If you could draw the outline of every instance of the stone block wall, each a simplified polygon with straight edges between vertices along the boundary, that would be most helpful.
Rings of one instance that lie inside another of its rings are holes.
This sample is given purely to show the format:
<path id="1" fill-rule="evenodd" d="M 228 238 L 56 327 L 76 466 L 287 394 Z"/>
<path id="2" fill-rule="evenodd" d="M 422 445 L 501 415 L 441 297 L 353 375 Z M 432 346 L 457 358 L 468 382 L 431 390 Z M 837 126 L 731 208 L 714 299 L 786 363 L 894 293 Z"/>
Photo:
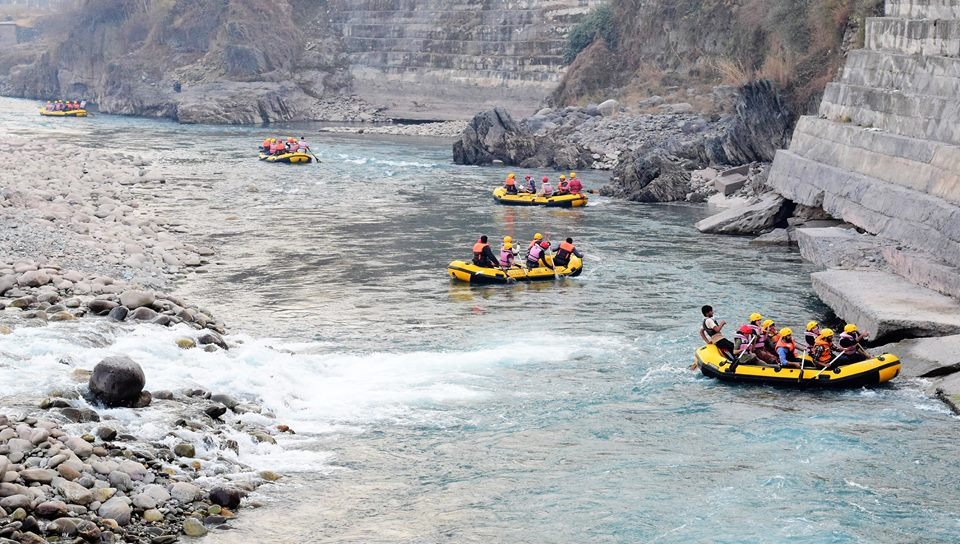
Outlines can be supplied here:
<path id="1" fill-rule="evenodd" d="M 932 264 L 926 265 L 912 258 L 909 275 L 906 264 L 902 266 L 903 275 L 921 284 L 924 278 L 916 277 L 918 266 L 939 270 L 960 267 L 960 0 L 886 0 L 886 17 L 868 19 L 865 49 L 851 53 L 839 79 L 827 87 L 818 115 L 800 119 L 789 150 L 778 152 L 767 183 L 786 197 L 804 205 L 821 206 L 829 213 L 889 241 L 889 245 L 921 251 Z M 958 297 L 957 282 L 938 282 L 941 290 Z"/>
<path id="2" fill-rule="evenodd" d="M 391 116 L 413 118 L 467 118 L 479 109 L 497 104 L 506 105 L 513 113 L 530 115 L 560 79 L 563 72 L 562 55 L 568 29 L 602 0 L 328 0 L 328 14 L 332 30 L 340 36 L 351 66 L 355 93 L 373 102 L 390 106 Z M 464 111 L 463 104 L 470 104 L 471 111 Z"/>

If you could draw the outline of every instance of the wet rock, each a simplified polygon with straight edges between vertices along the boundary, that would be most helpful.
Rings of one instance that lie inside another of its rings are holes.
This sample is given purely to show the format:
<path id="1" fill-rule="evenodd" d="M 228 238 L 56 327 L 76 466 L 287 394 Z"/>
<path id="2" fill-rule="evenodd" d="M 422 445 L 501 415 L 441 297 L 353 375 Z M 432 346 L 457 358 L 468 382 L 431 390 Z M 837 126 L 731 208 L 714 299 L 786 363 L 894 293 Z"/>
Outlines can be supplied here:
<path id="1" fill-rule="evenodd" d="M 156 298 L 153 293 L 136 290 L 129 290 L 123 292 L 120 296 L 120 303 L 124 306 L 132 310 L 151 305 L 155 302 Z"/>
<path id="2" fill-rule="evenodd" d="M 96 542 L 100 540 L 101 536 L 101 531 L 96 524 L 88 520 L 79 520 L 77 526 L 77 535 L 89 542 Z"/>
<path id="3" fill-rule="evenodd" d="M 43 483 L 50 483 L 57 474 L 54 470 L 35 468 L 22 470 L 20 472 L 20 478 L 29 484 L 34 482 Z"/>
<path id="4" fill-rule="evenodd" d="M 161 400 L 174 400 L 174 394 L 170 391 L 162 390 L 152 392 L 153 398 Z"/>
<path id="5" fill-rule="evenodd" d="M 239 404 L 237 400 L 232 397 L 228 395 L 222 394 L 214 394 L 210 397 L 212 401 L 217 402 L 225 406 L 229 409 L 233 409 Z"/>
<path id="6" fill-rule="evenodd" d="M 66 536 L 71 536 L 77 534 L 78 530 L 79 520 L 62 517 L 54 521 L 47 526 L 46 531 Z"/>
<path id="7" fill-rule="evenodd" d="M 61 464 L 56 469 L 59 475 L 65 479 L 70 481 L 74 481 L 81 477 L 81 473 L 70 465 L 65 464 Z"/>
<path id="8" fill-rule="evenodd" d="M 162 513 L 158 510 L 154 509 L 150 509 L 143 512 L 143 517 L 145 521 L 153 523 L 163 521 L 164 517 Z"/>
<path id="9" fill-rule="evenodd" d="M 536 155 L 539 143 L 534 135 L 520 126 L 505 109 L 497 107 L 477 114 L 470 122 L 453 147 L 453 159 L 456 164 L 481 165 L 490 164 L 497 160 L 510 165 L 520 164 Z"/>
<path id="10" fill-rule="evenodd" d="M 196 457 L 196 453 L 195 448 L 192 444 L 186 443 L 180 443 L 175 446 L 174 451 L 175 454 L 180 457 L 185 457 L 192 458 Z"/>
<path id="11" fill-rule="evenodd" d="M 275 472 L 266 470 L 267 471 L 262 471 L 257 474 L 262 478 L 267 481 L 277 481 L 283 477 Z"/>
<path id="12" fill-rule="evenodd" d="M 17 308 L 24 309 L 29 307 L 37 303 L 37 298 L 31 295 L 22 296 L 10 302 L 8 306 L 12 308 Z"/>
<path id="13" fill-rule="evenodd" d="M 118 322 L 122 322 L 128 317 L 129 311 L 126 307 L 122 306 L 117 306 L 110 311 L 108 315 L 108 319 Z"/>
<path id="14" fill-rule="evenodd" d="M 189 517 L 184 520 L 182 527 L 183 533 L 187 535 L 187 536 L 198 537 L 206 535 L 208 531 L 200 521 L 195 518 Z"/>
<path id="15" fill-rule="evenodd" d="M 30 509 L 32 502 L 30 498 L 22 494 L 18 494 L 0 498 L 0 507 L 1 507 L 8 511 L 19 509 Z"/>
<path id="16" fill-rule="evenodd" d="M 81 438 L 77 437 L 72 437 L 66 440 L 65 445 L 81 459 L 85 459 L 93 453 L 93 446 L 89 443 Z"/>
<path id="17" fill-rule="evenodd" d="M 118 303 L 108 300 L 96 299 L 88 303 L 87 307 L 91 314 L 100 316 L 109 314 L 111 310 L 117 307 Z"/>
<path id="18" fill-rule="evenodd" d="M 145 307 L 141 307 L 137 309 L 130 312 L 127 317 L 134 320 L 143 321 L 151 321 L 157 318 L 158 315 L 156 311 L 151 308 Z"/>
<path id="19" fill-rule="evenodd" d="M 234 509 L 239 506 L 242 498 L 242 494 L 240 490 L 231 487 L 217 486 L 212 489 L 209 494 L 209 499 L 211 503 L 224 507 Z"/>
<path id="20" fill-rule="evenodd" d="M 199 344 L 204 345 L 215 345 L 225 350 L 229 349 L 227 345 L 220 335 L 216 333 L 212 332 L 207 332 L 200 336 L 198 339 Z"/>
<path id="21" fill-rule="evenodd" d="M 97 437 L 106 442 L 112 441 L 116 439 L 118 433 L 117 430 L 109 427 L 99 427 L 96 432 Z"/>
<path id="22" fill-rule="evenodd" d="M 182 349 L 191 349 L 196 347 L 196 343 L 192 338 L 180 338 L 176 340 L 176 344 Z"/>
<path id="23" fill-rule="evenodd" d="M 81 505 L 87 505 L 93 501 L 93 495 L 91 491 L 78 484 L 63 478 L 56 478 L 53 482 L 53 486 L 64 498 L 69 503 Z"/>
<path id="24" fill-rule="evenodd" d="M 145 384 L 145 376 L 140 366 L 127 356 L 112 356 L 104 359 L 97 364 L 89 382 L 89 389 L 96 399 L 108 406 L 114 407 L 121 406 L 130 406 L 138 400 Z"/>
<path id="25" fill-rule="evenodd" d="M 57 322 L 64 321 L 71 321 L 77 319 L 72 313 L 65 311 L 61 311 L 49 316 L 49 321 Z"/>
<path id="26" fill-rule="evenodd" d="M 130 406 L 133 408 L 144 408 L 150 405 L 152 401 L 152 394 L 148 391 L 142 391 L 139 396 L 137 400 Z"/>
<path id="27" fill-rule="evenodd" d="M 214 404 L 204 409 L 204 411 L 207 415 L 213 419 L 218 419 L 226 413 L 227 409 L 225 406 L 218 404 Z"/>

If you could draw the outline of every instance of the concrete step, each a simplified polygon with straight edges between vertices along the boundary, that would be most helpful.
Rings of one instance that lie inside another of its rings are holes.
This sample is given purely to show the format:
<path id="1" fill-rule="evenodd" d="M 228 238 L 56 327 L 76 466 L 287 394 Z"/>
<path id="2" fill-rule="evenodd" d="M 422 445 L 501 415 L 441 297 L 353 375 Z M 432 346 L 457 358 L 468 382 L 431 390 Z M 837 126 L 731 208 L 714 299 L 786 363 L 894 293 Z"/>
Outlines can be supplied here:
<path id="1" fill-rule="evenodd" d="M 783 196 L 797 203 L 822 208 L 832 216 L 850 223 L 870 233 L 935 256 L 947 264 L 960 267 L 960 207 L 937 197 L 859 173 L 829 165 L 791 150 L 777 152 L 767 183 Z"/>
<path id="2" fill-rule="evenodd" d="M 811 274 L 813 288 L 821 299 L 840 317 L 849 323 L 856 323 L 861 330 L 870 332 L 873 340 L 928 337 L 960 334 L 960 302 L 954 299 L 915 285 L 892 273 L 868 271 L 829 270 Z"/>
<path id="3" fill-rule="evenodd" d="M 882 249 L 881 253 L 890 270 L 917 285 L 928 288 L 945 295 L 960 299 L 960 276 L 956 268 L 945 263 L 936 258 L 922 252 L 905 248 L 888 245 Z"/>
<path id="4" fill-rule="evenodd" d="M 897 185 L 944 199 L 955 204 L 960 204 L 960 147 L 944 143 L 908 137 L 859 126 L 806 116 L 801 118 L 795 130 L 790 150 L 804 157 L 828 165 L 858 173 Z"/>
<path id="5" fill-rule="evenodd" d="M 960 19 L 960 0 L 886 0 L 885 7 L 885 14 L 889 17 L 899 17 L 917 19 Z"/>
<path id="6" fill-rule="evenodd" d="M 879 51 L 892 51 L 906 54 L 935 55 L 954 57 L 960 56 L 960 20 L 954 19 L 949 20 L 907 19 L 887 17 L 867 18 L 865 45 L 867 49 Z"/>
<path id="7" fill-rule="evenodd" d="M 883 51 L 859 50 L 850 51 L 839 82 L 851 85 L 899 91 L 906 93 L 952 98 L 960 95 L 960 58 L 937 56 L 915 56 Z"/>
<path id="8" fill-rule="evenodd" d="M 898 91 L 830 82 L 826 88 L 819 112 L 820 116 L 834 121 L 847 122 L 866 127 L 874 127 L 899 135 L 927 139 L 954 144 L 960 144 L 960 102 L 955 97 L 947 98 L 925 95 L 909 94 Z"/>

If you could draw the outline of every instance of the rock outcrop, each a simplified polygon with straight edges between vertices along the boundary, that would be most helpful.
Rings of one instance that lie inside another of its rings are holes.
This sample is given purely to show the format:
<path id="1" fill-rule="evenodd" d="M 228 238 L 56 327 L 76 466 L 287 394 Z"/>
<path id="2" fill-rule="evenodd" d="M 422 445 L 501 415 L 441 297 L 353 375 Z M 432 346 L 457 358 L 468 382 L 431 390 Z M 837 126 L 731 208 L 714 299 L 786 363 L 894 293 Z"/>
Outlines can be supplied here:
<path id="1" fill-rule="evenodd" d="M 497 107 L 477 114 L 468 124 L 461 135 L 460 140 L 453 144 L 453 161 L 458 164 L 484 165 L 499 161 L 511 165 L 520 165 L 527 161 L 543 149 L 543 146 L 538 144 L 533 134 L 519 125 L 504 108 Z"/>
<path id="2" fill-rule="evenodd" d="M 696 224 L 696 228 L 704 233 L 723 234 L 754 234 L 771 230 L 784 222 L 791 209 L 783 197 L 771 192 L 759 197 L 754 201 L 742 206 L 734 207 L 702 220 Z"/>

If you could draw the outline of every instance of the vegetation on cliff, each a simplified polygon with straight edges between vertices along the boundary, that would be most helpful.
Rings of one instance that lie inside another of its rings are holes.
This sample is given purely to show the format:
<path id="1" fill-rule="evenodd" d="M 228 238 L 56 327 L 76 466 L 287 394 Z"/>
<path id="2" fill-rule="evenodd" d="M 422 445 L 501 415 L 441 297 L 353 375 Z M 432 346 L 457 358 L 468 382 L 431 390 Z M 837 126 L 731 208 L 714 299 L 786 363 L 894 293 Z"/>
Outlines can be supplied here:
<path id="1" fill-rule="evenodd" d="M 863 45 L 863 19 L 882 12 L 882 0 L 611 0 L 606 9 L 611 11 L 613 27 L 608 33 L 586 33 L 594 39 L 588 47 L 571 41 L 570 49 L 579 51 L 564 80 L 551 97 L 553 104 L 566 105 L 616 96 L 627 99 L 661 95 L 699 85 L 742 85 L 753 79 L 768 79 L 785 93 L 795 110 L 801 112 L 815 108 L 823 89 L 841 65 L 845 50 Z M 571 40 L 582 40 L 582 34 L 572 33 Z"/>

